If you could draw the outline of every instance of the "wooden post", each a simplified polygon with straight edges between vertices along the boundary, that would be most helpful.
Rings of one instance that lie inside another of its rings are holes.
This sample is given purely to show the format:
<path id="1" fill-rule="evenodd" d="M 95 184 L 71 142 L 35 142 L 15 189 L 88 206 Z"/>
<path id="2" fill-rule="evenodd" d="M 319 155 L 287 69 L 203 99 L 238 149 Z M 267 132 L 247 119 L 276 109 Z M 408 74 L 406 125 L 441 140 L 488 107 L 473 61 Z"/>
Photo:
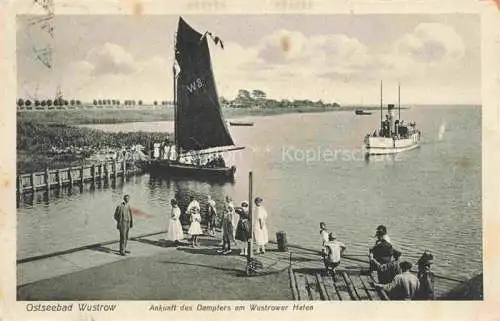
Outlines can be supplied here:
<path id="1" fill-rule="evenodd" d="M 84 182 L 84 169 L 83 164 L 80 168 L 80 176 L 81 186 L 83 186 Z"/>
<path id="2" fill-rule="evenodd" d="M 122 164 L 123 174 L 122 172 L 123 177 L 125 177 L 127 173 L 126 170 L 126 162 L 125 157 L 122 162 L 123 166 Z"/>
<path id="3" fill-rule="evenodd" d="M 101 162 L 99 165 L 99 181 L 102 181 L 103 175 L 103 165 Z"/>
<path id="4" fill-rule="evenodd" d="M 73 185 L 73 181 L 72 168 L 69 168 L 68 173 L 69 186 L 72 187 Z"/>
<path id="5" fill-rule="evenodd" d="M 35 184 L 36 178 L 34 173 L 32 173 L 31 176 L 32 191 L 35 192 L 36 190 L 36 186 Z"/>
<path id="6" fill-rule="evenodd" d="M 92 184 L 95 184 L 95 177 L 96 179 L 95 172 L 95 164 L 92 164 L 91 168 L 91 172 Z"/>
<path id="7" fill-rule="evenodd" d="M 248 261 L 249 263 L 252 258 L 253 254 L 253 212 L 252 214 L 253 206 L 253 174 L 250 170 L 249 175 L 249 222 L 250 224 L 249 229 L 250 239 L 248 240 L 247 263 Z"/>
<path id="8" fill-rule="evenodd" d="M 62 186 L 61 170 L 59 168 L 57 171 L 57 180 L 58 188 L 61 188 Z"/>
<path id="9" fill-rule="evenodd" d="M 115 159 L 113 166 L 114 177 L 116 180 L 118 172 L 117 160 Z"/>
<path id="10" fill-rule="evenodd" d="M 19 195 L 22 195 L 24 190 L 23 183 L 22 175 L 20 175 L 17 177 L 18 191 Z"/>
<path id="11" fill-rule="evenodd" d="M 49 170 L 50 169 L 46 168 L 45 173 L 45 177 L 46 189 L 49 190 L 50 188 L 51 183 L 50 180 L 50 175 Z"/>
<path id="12" fill-rule="evenodd" d="M 105 171 L 106 179 L 109 183 L 110 177 L 109 164 L 107 161 L 105 164 Z"/>

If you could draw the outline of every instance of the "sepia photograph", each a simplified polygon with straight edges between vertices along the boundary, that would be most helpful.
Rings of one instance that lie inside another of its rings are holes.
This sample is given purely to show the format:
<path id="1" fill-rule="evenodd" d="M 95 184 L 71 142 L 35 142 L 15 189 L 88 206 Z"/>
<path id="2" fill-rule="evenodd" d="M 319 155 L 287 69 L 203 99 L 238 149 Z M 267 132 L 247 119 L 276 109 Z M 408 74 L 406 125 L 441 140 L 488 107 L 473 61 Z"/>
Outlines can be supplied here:
<path id="1" fill-rule="evenodd" d="M 113 311 L 113 303 L 92 301 L 153 301 L 146 310 L 165 311 L 180 309 L 167 301 L 253 301 L 246 311 L 308 311 L 312 301 L 484 301 L 483 280 L 481 16 L 467 13 L 407 14 L 159 14 L 155 15 L 55 14 L 51 2 L 35 1 L 30 12 L 16 15 L 16 111 L 16 299 L 35 312 L 50 308 L 39 301 L 55 301 L 60 310 Z M 225 310 L 202 302 L 193 308 L 199 311 Z M 271 306 L 263 301 L 283 301 Z"/>

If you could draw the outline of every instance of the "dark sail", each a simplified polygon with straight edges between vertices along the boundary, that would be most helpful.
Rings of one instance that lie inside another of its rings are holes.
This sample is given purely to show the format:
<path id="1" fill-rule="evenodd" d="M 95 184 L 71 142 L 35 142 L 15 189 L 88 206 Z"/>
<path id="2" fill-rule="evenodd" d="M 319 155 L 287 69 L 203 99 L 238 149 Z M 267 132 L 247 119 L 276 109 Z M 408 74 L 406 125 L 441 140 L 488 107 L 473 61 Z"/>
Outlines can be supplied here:
<path id="1" fill-rule="evenodd" d="M 200 150 L 215 147 L 229 146 L 234 144 L 222 117 L 220 105 L 213 74 L 207 38 L 190 27 L 184 20 L 180 17 L 177 34 L 175 56 L 180 69 L 177 80 L 176 144 L 183 150 Z"/>

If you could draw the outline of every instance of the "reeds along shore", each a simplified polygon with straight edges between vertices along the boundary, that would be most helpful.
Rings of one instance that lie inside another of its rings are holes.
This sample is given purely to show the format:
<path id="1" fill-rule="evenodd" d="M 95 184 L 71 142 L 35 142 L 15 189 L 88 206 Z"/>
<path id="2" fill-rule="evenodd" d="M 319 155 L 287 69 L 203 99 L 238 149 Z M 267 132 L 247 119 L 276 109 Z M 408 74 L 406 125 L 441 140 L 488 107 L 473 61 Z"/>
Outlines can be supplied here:
<path id="1" fill-rule="evenodd" d="M 82 166 L 91 165 L 88 157 L 94 153 L 102 149 L 116 149 L 127 148 L 139 144 L 147 147 L 150 141 L 163 141 L 168 137 L 170 137 L 169 133 L 150 133 L 144 132 L 116 133 L 112 133 L 91 129 L 65 125 L 54 125 L 25 121 L 18 121 L 17 132 L 17 172 L 19 174 L 43 171 L 47 168 L 56 169 L 64 168 L 74 166 Z M 79 152 L 52 153 L 54 149 L 59 150 L 72 150 L 78 146 Z"/>

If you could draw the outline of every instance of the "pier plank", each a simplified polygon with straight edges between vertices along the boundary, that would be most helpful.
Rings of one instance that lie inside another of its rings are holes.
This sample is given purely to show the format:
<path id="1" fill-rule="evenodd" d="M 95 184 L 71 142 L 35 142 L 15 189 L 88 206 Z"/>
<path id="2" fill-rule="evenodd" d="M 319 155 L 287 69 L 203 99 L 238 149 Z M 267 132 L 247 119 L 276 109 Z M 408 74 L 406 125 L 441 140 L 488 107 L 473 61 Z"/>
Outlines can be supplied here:
<path id="1" fill-rule="evenodd" d="M 342 271 L 341 273 L 340 271 L 341 276 L 346 284 L 347 290 L 352 300 L 359 300 L 359 298 L 350 279 L 346 271 Z"/>
<path id="2" fill-rule="evenodd" d="M 360 300 L 369 300 L 371 299 L 367 292 L 365 287 L 362 282 L 360 278 L 361 275 L 359 273 L 355 273 L 355 274 L 348 275 L 350 278 L 353 284 L 358 296 Z"/>
<path id="3" fill-rule="evenodd" d="M 296 302 L 297 301 L 299 300 L 299 296 L 297 288 L 297 284 L 294 273 L 292 268 L 290 266 L 289 271 L 290 285 L 292 293 L 293 298 Z"/>
<path id="4" fill-rule="evenodd" d="M 341 299 L 335 287 L 335 285 L 332 276 L 326 273 L 323 273 L 322 276 L 325 288 L 330 299 L 336 301 L 340 301 Z"/>
<path id="5" fill-rule="evenodd" d="M 306 282 L 305 278 L 303 274 L 299 272 L 296 272 L 295 275 L 297 286 L 299 296 L 299 300 L 310 300 L 308 292 L 306 286 Z"/>
<path id="6" fill-rule="evenodd" d="M 342 301 L 347 301 L 351 300 L 351 295 L 349 294 L 347 285 L 343 279 L 343 277 L 337 273 L 335 280 L 332 275 L 331 277 L 334 283 L 334 285 L 339 297 Z"/>
<path id="7" fill-rule="evenodd" d="M 367 275 L 362 275 L 364 274 L 360 275 L 360 279 L 364 286 L 371 300 L 377 301 L 381 300 L 381 298 L 378 292 L 371 284 L 371 283 L 373 280 Z"/>
<path id="8" fill-rule="evenodd" d="M 309 293 L 311 300 L 315 300 L 316 301 L 321 300 L 321 297 L 317 282 L 316 283 L 316 278 L 311 275 L 306 275 L 308 274 L 304 275 L 306 282 L 307 289 Z"/>
<path id="9" fill-rule="evenodd" d="M 318 284 L 322 300 L 330 301 L 331 300 L 329 295 L 326 289 L 326 287 L 324 283 L 324 279 L 323 278 L 319 272 L 317 272 L 315 276 Z"/>

